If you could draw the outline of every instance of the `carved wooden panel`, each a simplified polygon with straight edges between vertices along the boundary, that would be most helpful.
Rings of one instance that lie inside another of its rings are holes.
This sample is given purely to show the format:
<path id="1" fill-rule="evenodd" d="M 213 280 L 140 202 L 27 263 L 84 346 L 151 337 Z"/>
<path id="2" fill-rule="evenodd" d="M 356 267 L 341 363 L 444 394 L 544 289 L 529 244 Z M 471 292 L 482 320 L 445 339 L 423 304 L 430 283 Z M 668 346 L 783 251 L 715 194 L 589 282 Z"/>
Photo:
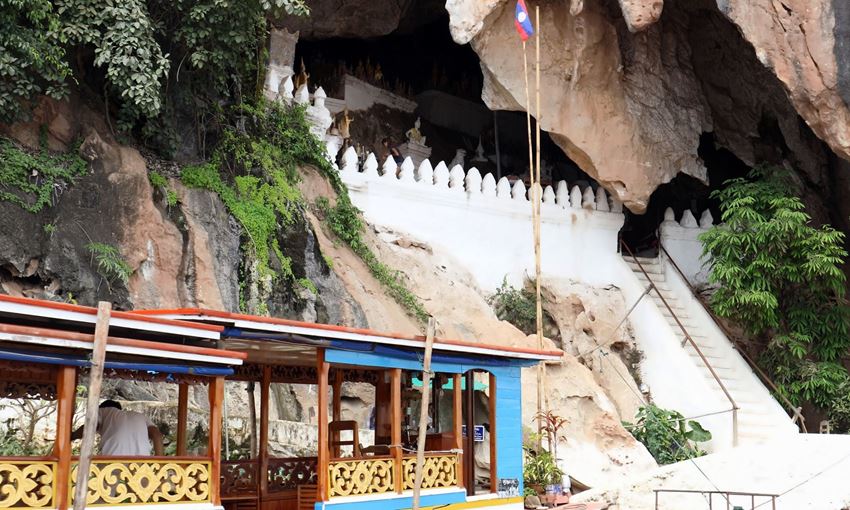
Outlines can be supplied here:
<path id="1" fill-rule="evenodd" d="M 257 495 L 259 491 L 258 460 L 247 460 L 221 461 L 221 474 L 220 493 L 222 498 L 232 498 L 236 497 Z"/>
<path id="2" fill-rule="evenodd" d="M 93 460 L 91 464 L 86 506 L 104 506 L 120 504 L 130 504 L 211 502 L 210 465 L 209 461 L 168 459 L 158 460 L 144 460 L 137 459 Z M 71 494 L 74 494 L 74 484 L 78 465 L 74 465 L 71 475 Z"/>
<path id="3" fill-rule="evenodd" d="M 390 458 L 375 458 L 345 461 L 332 461 L 329 466 L 329 497 L 360 495 L 379 494 L 394 491 L 394 460 Z"/>
<path id="4" fill-rule="evenodd" d="M 426 455 L 423 468 L 423 476 L 421 488 L 426 489 L 446 487 L 453 487 L 458 485 L 457 472 L 457 455 L 453 454 L 443 454 L 439 455 Z M 406 490 L 414 488 L 415 483 L 416 457 L 408 457 L 403 459 L 402 467 L 403 473 L 403 488 Z"/>
<path id="5" fill-rule="evenodd" d="M 300 485 L 312 485 L 317 483 L 317 457 L 306 457 L 304 458 L 270 458 L 268 462 L 268 484 L 269 492 L 275 492 L 287 490 L 294 490 Z"/>
<path id="6" fill-rule="evenodd" d="M 9 509 L 36 508 L 48 508 L 57 506 L 54 501 L 56 463 L 33 460 L 21 461 L 12 461 L 0 459 L 0 508 Z"/>

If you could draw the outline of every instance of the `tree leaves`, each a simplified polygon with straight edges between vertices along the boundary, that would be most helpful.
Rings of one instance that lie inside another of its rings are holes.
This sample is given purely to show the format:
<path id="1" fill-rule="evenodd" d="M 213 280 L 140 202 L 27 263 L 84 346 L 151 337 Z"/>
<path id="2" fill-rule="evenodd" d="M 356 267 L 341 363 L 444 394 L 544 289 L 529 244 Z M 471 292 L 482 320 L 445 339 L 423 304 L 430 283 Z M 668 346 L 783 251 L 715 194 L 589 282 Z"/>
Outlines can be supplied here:
<path id="1" fill-rule="evenodd" d="M 710 267 L 709 281 L 720 285 L 712 298 L 712 306 L 719 315 L 735 320 L 752 335 L 766 337 L 769 341 L 761 359 L 777 382 L 780 392 L 796 403 L 806 399 L 822 406 L 847 375 L 844 369 L 837 370 L 835 362 L 850 348 L 850 311 L 845 295 L 845 276 L 841 267 L 848 253 L 844 250 L 845 235 L 829 226 L 814 227 L 802 201 L 792 194 L 794 189 L 785 175 L 775 169 L 758 167 L 745 179 L 728 180 L 726 187 L 713 194 L 720 202 L 724 225 L 715 226 L 700 237 L 703 244 L 703 255 Z"/>

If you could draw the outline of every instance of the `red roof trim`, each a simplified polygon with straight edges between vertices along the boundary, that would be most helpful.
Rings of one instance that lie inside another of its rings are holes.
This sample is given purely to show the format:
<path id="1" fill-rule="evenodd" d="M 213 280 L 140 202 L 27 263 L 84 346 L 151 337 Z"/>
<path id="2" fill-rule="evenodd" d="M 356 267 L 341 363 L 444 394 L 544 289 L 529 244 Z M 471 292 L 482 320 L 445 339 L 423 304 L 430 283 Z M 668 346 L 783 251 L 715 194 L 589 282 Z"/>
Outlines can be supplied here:
<path id="1" fill-rule="evenodd" d="M 98 314 L 96 308 L 60 302 L 51 301 L 5 295 L 0 294 L 0 301 L 65 311 L 94 315 Z M 168 325 L 206 331 L 221 332 L 224 328 L 221 326 L 160 318 L 147 316 L 135 313 L 119 311 L 112 311 L 111 316 L 117 318 Z"/>
<path id="2" fill-rule="evenodd" d="M 247 359 L 247 353 L 218 349 L 150 341 L 108 336 L 107 344 L 119 346 L 149 349 L 170 352 L 223 357 L 243 360 Z M 54 338 L 94 343 L 94 335 L 76 332 L 5 324 L 0 324 L 0 333 L 5 333 Z"/>
<path id="3" fill-rule="evenodd" d="M 151 310 L 139 310 L 130 312 L 135 315 L 155 316 L 160 315 L 205 315 L 210 317 L 249 321 L 309 328 L 320 330 L 341 332 L 374 336 L 393 339 L 425 342 L 425 337 L 421 335 L 410 335 L 398 333 L 387 333 L 366 329 L 324 324 L 310 323 L 286 319 L 256 316 L 195 308 L 181 308 L 179 309 Z M 562 356 L 563 352 L 559 350 L 541 350 L 506 346 L 502 346 L 458 340 L 435 338 L 435 343 L 464 347 L 485 348 L 499 351 L 533 355 L 550 356 Z"/>

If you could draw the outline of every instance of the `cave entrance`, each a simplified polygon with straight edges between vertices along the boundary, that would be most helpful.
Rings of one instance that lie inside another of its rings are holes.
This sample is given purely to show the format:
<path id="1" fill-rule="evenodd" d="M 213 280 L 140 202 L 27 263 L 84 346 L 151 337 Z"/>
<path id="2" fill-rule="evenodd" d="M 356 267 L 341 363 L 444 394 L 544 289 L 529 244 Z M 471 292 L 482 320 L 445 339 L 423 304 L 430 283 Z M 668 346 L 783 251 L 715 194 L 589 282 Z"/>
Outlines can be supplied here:
<path id="1" fill-rule="evenodd" d="M 669 182 L 658 187 L 652 194 L 646 211 L 642 214 L 637 214 L 625 209 L 625 221 L 619 237 L 637 257 L 656 258 L 660 250 L 660 228 L 665 219 L 665 213 L 668 208 L 672 209 L 677 222 L 682 221 L 683 214 L 688 210 L 698 221 L 705 210 L 709 211 L 716 224 L 720 218 L 719 202 L 710 195 L 721 188 L 730 179 L 746 176 L 752 169 L 728 150 L 717 145 L 713 133 L 702 133 L 698 153 L 707 170 L 708 184 L 688 175 L 680 174 Z"/>
<path id="2" fill-rule="evenodd" d="M 479 57 L 469 45 L 459 45 L 450 37 L 448 13 L 440 6 L 442 13 L 421 24 L 409 19 L 388 35 L 371 38 L 301 38 L 295 48 L 295 72 L 300 71 L 302 63 L 309 73 L 311 87 L 321 85 L 330 99 L 326 103 L 337 119 L 343 116 L 343 107 L 351 110 L 350 144 L 356 147 L 361 155 L 373 151 L 382 163 L 391 152 L 382 142 L 388 138 L 389 145 L 398 146 L 400 159 L 410 155 L 417 167 L 421 160 L 409 148 L 407 134 L 418 117 L 432 167 L 443 160 L 450 168 L 459 163 L 467 170 L 475 166 L 481 174 L 492 173 L 497 180 L 503 176 L 512 181 L 520 178 L 528 182 L 528 144 L 525 112 L 493 111 L 481 100 L 484 83 Z M 554 184 L 561 180 L 581 185 L 582 181 L 591 184 L 592 180 L 543 132 L 541 142 L 543 184 Z"/>

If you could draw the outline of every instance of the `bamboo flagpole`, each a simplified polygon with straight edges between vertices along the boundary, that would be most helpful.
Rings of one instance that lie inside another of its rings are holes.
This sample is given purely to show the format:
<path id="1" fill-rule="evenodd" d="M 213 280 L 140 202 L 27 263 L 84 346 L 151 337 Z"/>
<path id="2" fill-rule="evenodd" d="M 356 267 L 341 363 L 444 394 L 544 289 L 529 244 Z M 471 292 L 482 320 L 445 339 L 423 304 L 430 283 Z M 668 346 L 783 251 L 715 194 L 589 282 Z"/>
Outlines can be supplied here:
<path id="1" fill-rule="evenodd" d="M 541 36 L 540 11 L 539 5 L 535 7 L 535 23 L 537 27 L 537 33 L 535 38 L 536 54 L 535 72 L 536 86 L 536 182 L 535 191 L 533 198 L 536 214 L 533 218 L 535 235 L 535 247 L 536 307 L 536 316 L 538 348 L 543 351 L 543 325 L 541 279 L 542 270 L 541 241 L 541 198 L 542 191 L 541 168 L 541 129 L 540 125 L 541 119 L 540 94 L 540 46 Z M 545 386 L 546 366 L 541 362 L 538 366 L 538 413 L 544 413 L 548 408 Z M 552 437 L 547 439 L 551 443 Z M 539 422 L 542 427 L 542 418 Z"/>
<path id="2" fill-rule="evenodd" d="M 541 280 L 540 232 L 540 190 L 540 139 L 539 123 L 540 113 L 539 72 L 539 33 L 536 42 L 536 82 L 537 88 L 536 95 L 537 107 L 536 111 L 537 133 L 537 169 L 535 173 L 535 162 L 532 139 L 530 90 L 528 75 L 527 40 L 534 32 L 534 28 L 529 19 L 527 10 L 524 0 L 517 0 L 515 15 L 515 26 L 522 40 L 525 91 L 526 95 L 527 128 L 528 134 L 529 166 L 530 194 L 532 209 L 533 238 L 535 258 L 536 316 L 537 325 L 536 329 L 538 348 L 543 348 L 542 323 Z M 544 413 L 545 394 L 544 381 L 544 371 L 541 364 L 537 371 L 537 415 Z M 543 425 L 542 420 L 538 420 L 538 449 L 541 445 Z M 539 6 L 536 12 L 536 22 L 539 30 Z"/>

